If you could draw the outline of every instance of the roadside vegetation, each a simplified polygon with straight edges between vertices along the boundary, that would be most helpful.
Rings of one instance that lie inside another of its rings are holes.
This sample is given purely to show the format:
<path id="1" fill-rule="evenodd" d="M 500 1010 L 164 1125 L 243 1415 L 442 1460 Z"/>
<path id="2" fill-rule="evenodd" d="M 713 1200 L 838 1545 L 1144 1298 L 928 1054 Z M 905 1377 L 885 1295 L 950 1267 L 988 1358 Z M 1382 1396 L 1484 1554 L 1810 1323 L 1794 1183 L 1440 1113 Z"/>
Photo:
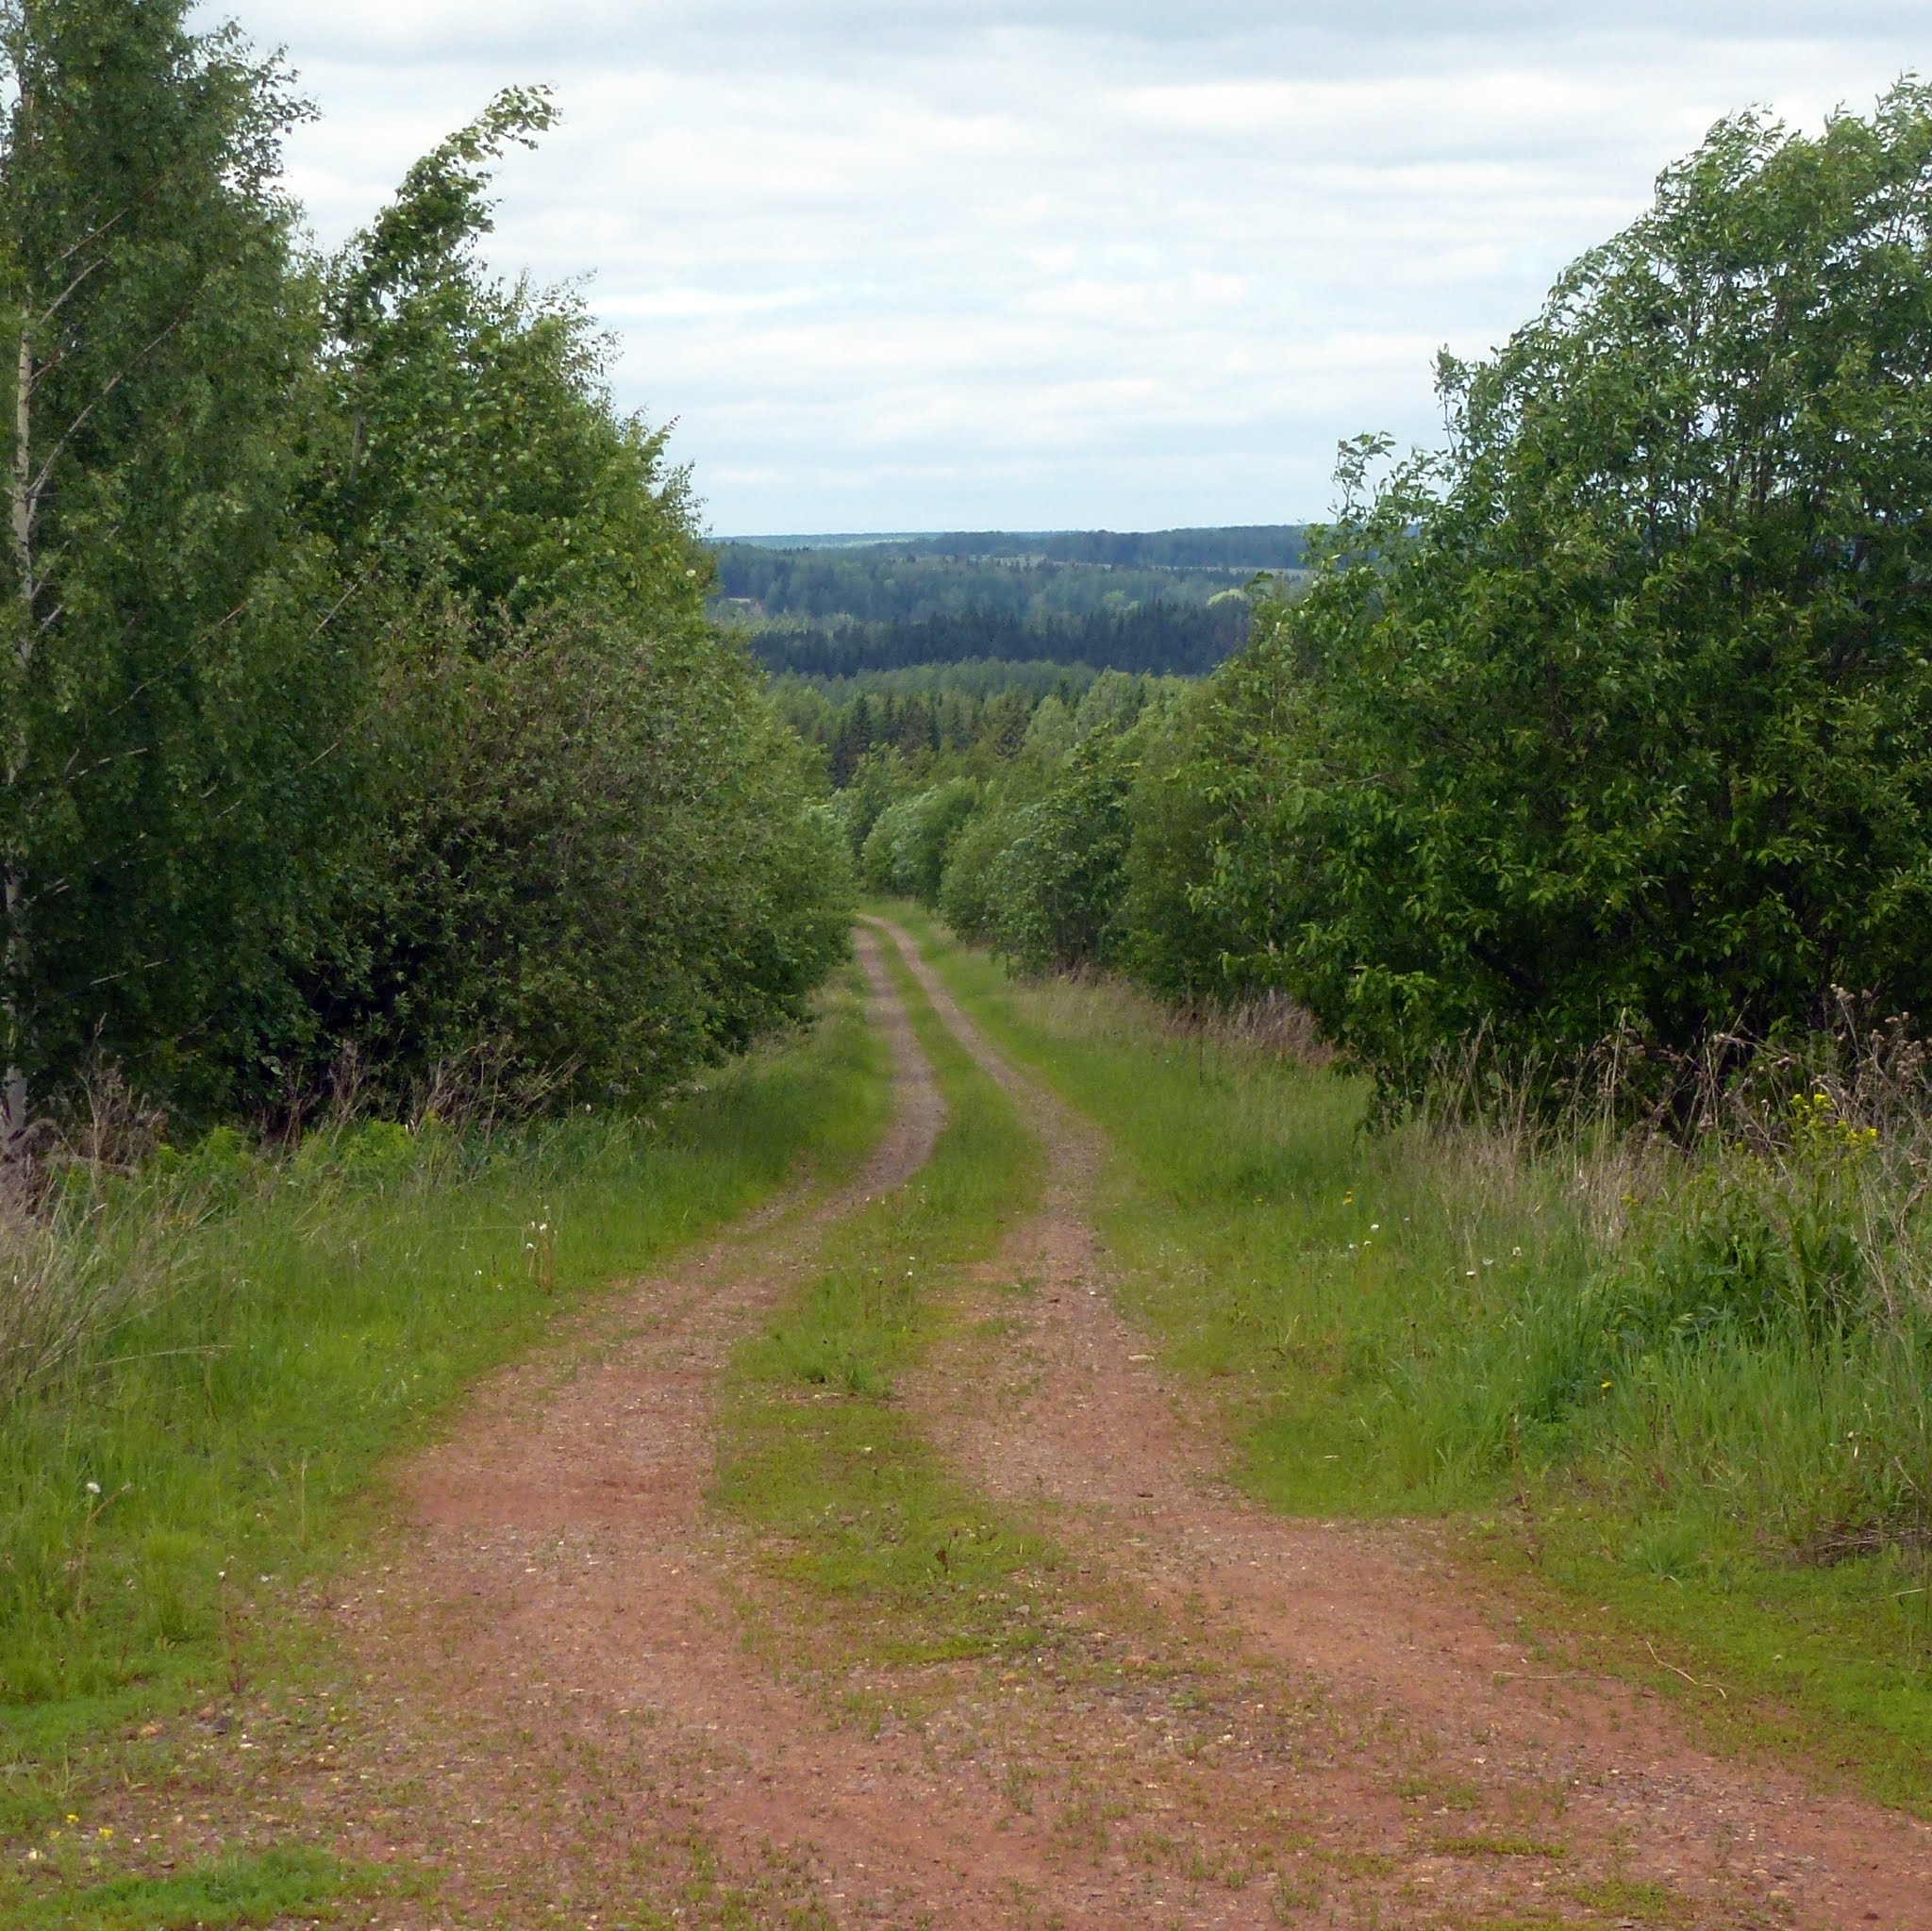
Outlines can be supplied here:
<path id="1" fill-rule="evenodd" d="M 850 892 L 809 761 L 774 715 L 753 658 L 704 615 L 711 567 L 686 474 L 669 460 L 663 432 L 616 410 L 603 376 L 608 347 L 573 294 L 495 278 L 482 263 L 492 167 L 508 147 L 537 142 L 557 118 L 541 91 L 509 89 L 410 168 L 393 198 L 335 256 L 310 253 L 281 179 L 283 136 L 307 112 L 279 59 L 258 57 L 232 26 L 197 31 L 185 0 L 142 7 L 51 0 L 0 8 L 7 108 L 0 137 L 0 298 L 12 491 L 0 564 L 0 1176 L 16 1201 L 72 1147 L 101 1066 L 184 1134 L 229 1122 L 290 1132 L 340 1100 L 394 1118 L 461 1096 L 522 1113 L 562 1103 L 643 1103 L 799 1013 L 844 948 Z"/>
<path id="2" fill-rule="evenodd" d="M 115 1326 L 86 1335 L 31 1391 L 13 1390 L 0 1441 L 0 1689 L 8 1706 L 0 1826 L 81 1884 L 111 1877 L 110 1849 L 63 1825 L 77 1795 L 121 1775 L 192 1775 L 149 1737 L 185 1708 L 280 1697 L 330 1675 L 312 1606 L 349 1551 L 369 1546 L 383 1461 L 425 1435 L 483 1372 L 525 1349 L 600 1287 L 636 1274 L 791 1182 L 824 1185 L 855 1172 L 885 1123 L 886 1068 L 855 985 L 843 984 L 812 1032 L 764 1047 L 645 1115 L 590 1112 L 489 1133 L 352 1123 L 316 1130 L 291 1157 L 272 1157 L 231 1135 L 140 1179 L 108 1182 L 68 1238 L 103 1277 L 133 1283 Z M 237 1889 L 232 1923 L 258 1889 L 280 1910 L 328 1873 L 301 1861 L 264 1872 L 213 1870 L 207 1884 Z M 125 1901 L 128 1923 L 158 1922 L 165 1892 L 207 1910 L 201 1879 L 186 1873 Z M 48 1906 L 48 1873 L 8 1864 L 0 1881 Z M 99 1923 L 122 1923 L 102 1898 Z"/>
<path id="3" fill-rule="evenodd" d="M 1273 1505 L 1297 1513 L 1441 1516 L 1514 1589 L 1541 1581 L 1565 1599 L 1557 1624 L 1753 1742 L 1824 1743 L 1887 1799 L 1932 1807 L 1932 1574 L 1923 1501 L 1932 1472 L 1921 1247 L 1900 1249 L 1895 1222 L 1913 1207 L 1928 1143 L 1919 1065 L 1864 1067 L 1863 1105 L 1891 1105 L 1882 1142 L 1851 1128 L 1822 1085 L 1792 1083 L 1784 1104 L 1801 1125 L 1683 1148 L 1601 1120 L 1468 1109 L 1370 1128 L 1373 1083 L 1263 1024 L 1185 1018 L 1119 981 L 1017 977 L 908 910 L 904 918 L 977 1021 L 1103 1126 L 1117 1152 L 1104 1222 L 1127 1304 L 1159 1336 L 1174 1365 L 1222 1391 L 1237 1432 L 1240 1479 Z M 1853 1309 L 1830 1301 L 1863 1277 L 1889 1297 Z"/>
<path id="4" fill-rule="evenodd" d="M 822 1040 L 744 1062 L 760 1040 L 791 1037 L 846 953 L 851 877 L 810 754 L 778 718 L 750 654 L 705 619 L 710 565 L 689 487 L 658 429 L 617 411 L 603 377 L 608 346 L 574 296 L 492 276 L 481 259 L 494 163 L 555 122 L 543 92 L 511 88 L 408 169 L 393 198 L 335 256 L 315 255 L 282 181 L 282 140 L 307 111 L 284 66 L 185 5 L 0 4 L 0 321 L 11 443 L 0 607 L 0 1688 L 23 1753 L 224 1667 L 254 1596 L 323 1560 L 384 1453 L 546 1319 L 556 1296 L 659 1255 L 877 1124 L 850 1013 Z"/>
<path id="5" fill-rule="evenodd" d="M 859 759 L 840 806 L 866 888 L 913 899 L 1022 975 L 1008 990 L 956 955 L 950 966 L 1127 1150 L 1134 1189 L 1116 1211 L 1148 1308 L 1185 1361 L 1242 1376 L 1256 1402 L 1245 1453 L 1256 1488 L 1292 1507 L 1487 1511 L 1541 1572 L 1627 1606 L 1745 1680 L 1862 1725 L 1882 1787 L 1924 1801 L 1932 1743 L 1931 1092 L 1921 1026 L 1932 999 L 1932 638 L 1925 612 L 1928 396 L 1932 396 L 1932 92 L 1911 81 L 1813 139 L 1741 115 L 1660 177 L 1654 209 L 1567 272 L 1540 313 L 1488 361 L 1441 366 L 1448 448 L 1400 459 L 1375 437 L 1344 450 L 1338 520 L 1305 535 L 1307 575 L 1291 598 L 1259 589 L 1250 643 L 1205 683 L 1108 676 L 1037 703 L 1019 745 L 995 766 Z"/>

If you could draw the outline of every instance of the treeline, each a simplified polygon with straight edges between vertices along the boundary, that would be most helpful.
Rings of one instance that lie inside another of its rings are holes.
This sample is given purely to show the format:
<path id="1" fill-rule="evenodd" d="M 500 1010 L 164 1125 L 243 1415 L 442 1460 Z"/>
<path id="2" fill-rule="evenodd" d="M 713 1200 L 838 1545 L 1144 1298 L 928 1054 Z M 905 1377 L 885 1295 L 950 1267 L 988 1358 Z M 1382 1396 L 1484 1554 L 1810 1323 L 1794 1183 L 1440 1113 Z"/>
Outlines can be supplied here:
<path id="1" fill-rule="evenodd" d="M 1031 659 L 1156 674 L 1204 674 L 1229 657 L 1247 636 L 1249 609 L 1247 598 L 1231 591 L 1219 603 L 1187 606 L 1162 600 L 1073 617 L 1024 618 L 991 610 L 965 611 L 891 623 L 835 622 L 822 625 L 765 627 L 753 632 L 751 647 L 774 674 L 841 678 L 918 665 Z"/>
<path id="2" fill-rule="evenodd" d="M 717 594 L 756 623 L 791 619 L 909 624 L 942 617 L 987 615 L 1039 622 L 1084 616 L 1156 599 L 1196 608 L 1248 580 L 1253 571 L 1188 572 L 1016 558 L 932 556 L 896 547 L 782 551 L 731 542 L 717 550 Z"/>
<path id="3" fill-rule="evenodd" d="M 8 1157 L 26 1155 L 95 1067 L 112 1067 L 144 1097 L 193 1114 L 300 1111 L 345 1079 L 399 1097 L 459 1072 L 525 1094 L 643 1095 L 794 1011 L 844 942 L 840 861 L 803 750 L 776 720 L 751 658 L 706 622 L 709 559 L 661 434 L 615 411 L 601 376 L 602 341 L 573 299 L 488 278 L 476 260 L 493 158 L 551 125 L 543 95 L 514 91 L 410 169 L 393 201 L 337 257 L 309 254 L 280 180 L 282 137 L 302 110 L 278 62 L 258 58 L 232 28 L 194 31 L 183 0 L 138 6 L 0 6 L 8 99 L 0 163 L 0 284 L 11 503 L 0 583 L 0 867 L 6 890 L 0 1035 Z"/>
<path id="4" fill-rule="evenodd" d="M 1056 538 L 946 537 L 843 547 L 782 550 L 743 542 L 720 546 L 714 614 L 747 624 L 760 660 L 778 673 L 836 677 L 924 662 L 1038 658 L 1158 674 L 1200 674 L 1225 658 L 1246 638 L 1246 586 L 1259 572 L 1293 570 L 1302 556 L 1300 530 L 1264 528 L 1254 531 L 1174 531 L 1138 537 L 1081 531 Z M 1041 549 L 1000 549 L 1037 542 Z"/>
<path id="5" fill-rule="evenodd" d="M 1189 527 L 1149 532 L 1117 532 L 1104 529 L 1033 533 L 958 532 L 906 539 L 891 546 L 912 556 L 951 557 L 1037 558 L 1049 561 L 1103 565 L 1113 569 L 1214 570 L 1245 576 L 1263 572 L 1291 572 L 1304 563 L 1304 528 L 1298 524 Z"/>
<path id="6" fill-rule="evenodd" d="M 844 791 L 858 783 L 878 809 L 889 796 L 948 777 L 989 777 L 1028 747 L 1059 743 L 1056 721 L 1071 715 L 1098 680 L 1112 690 L 1142 688 L 1142 680 L 1047 664 L 963 667 L 1003 674 L 1002 682 L 948 681 L 944 666 L 886 674 L 829 691 L 791 678 L 774 687 L 778 713 L 805 742 L 819 749 L 831 782 Z M 849 823 L 857 803 L 850 795 L 841 802 Z"/>
<path id="7" fill-rule="evenodd" d="M 1653 209 L 1563 276 L 1541 312 L 1487 362 L 1441 364 L 1450 447 L 1391 465 L 1373 438 L 1347 451 L 1340 517 L 1309 537 L 1307 593 L 1261 601 L 1248 645 L 1207 684 L 1111 704 L 1105 679 L 1071 713 L 1060 757 L 906 788 L 880 808 L 861 787 L 848 793 L 847 827 L 873 886 L 914 893 L 1031 968 L 1112 967 L 1179 1001 L 1287 991 L 1391 1092 L 1416 1092 L 1443 1051 L 1468 1041 L 1537 1091 L 1565 1090 L 1616 1040 L 1620 1079 L 1655 1098 L 1696 1062 L 1719 1069 L 1850 1007 L 1870 1017 L 1926 1010 L 1932 977 L 1932 92 L 1903 83 L 1868 121 L 1842 116 L 1811 140 L 1746 115 L 1661 177 Z"/>

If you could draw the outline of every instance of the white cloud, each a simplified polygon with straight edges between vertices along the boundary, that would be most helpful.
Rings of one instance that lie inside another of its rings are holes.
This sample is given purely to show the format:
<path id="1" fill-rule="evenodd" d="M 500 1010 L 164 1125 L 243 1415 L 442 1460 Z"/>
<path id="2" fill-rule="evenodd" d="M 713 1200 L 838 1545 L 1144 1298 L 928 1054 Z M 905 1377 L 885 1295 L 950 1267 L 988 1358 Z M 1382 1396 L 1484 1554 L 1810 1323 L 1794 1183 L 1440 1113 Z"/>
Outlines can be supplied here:
<path id="1" fill-rule="evenodd" d="M 509 81 L 551 82 L 566 120 L 537 153 L 506 161 L 493 261 L 560 281 L 593 272 L 589 300 L 623 341 L 614 378 L 624 403 L 679 422 L 675 442 L 721 529 L 1171 524 L 1289 519 L 1323 509 L 1335 441 L 1367 426 L 1426 439 L 1437 424 L 1428 376 L 1437 345 L 1479 353 L 1529 313 L 1564 263 L 1643 207 L 1655 174 L 1723 113 L 1757 100 L 1810 125 L 1840 101 L 1860 108 L 1913 60 L 1924 37 L 1920 0 L 1848 0 L 1828 23 L 1797 0 L 1630 0 L 1606 32 L 1602 8 L 1513 1 L 1357 6 L 1348 25 L 1303 0 L 1094 0 L 889 5 L 886 1 L 344 0 L 238 0 L 242 25 L 262 43 L 283 42 L 324 116 L 291 142 L 291 181 L 331 242 L 367 217 L 408 161 Z"/>

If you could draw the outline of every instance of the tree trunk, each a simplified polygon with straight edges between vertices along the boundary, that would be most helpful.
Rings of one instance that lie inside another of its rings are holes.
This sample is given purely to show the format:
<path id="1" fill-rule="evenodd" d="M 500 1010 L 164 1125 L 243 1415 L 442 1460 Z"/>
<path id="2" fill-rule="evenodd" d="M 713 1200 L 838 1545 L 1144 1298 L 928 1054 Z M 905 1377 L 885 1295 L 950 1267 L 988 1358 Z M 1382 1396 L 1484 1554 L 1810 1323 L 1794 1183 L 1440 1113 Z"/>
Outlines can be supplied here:
<path id="1" fill-rule="evenodd" d="M 18 997 L 27 964 L 26 882 L 18 852 L 7 854 L 4 865 L 4 1018 L 8 1060 L 0 1083 L 0 1170 L 16 1167 L 26 1157 L 30 1110 L 29 1086 L 22 1060 L 24 1024 Z M 18 592 L 21 627 L 16 647 L 21 672 L 26 672 L 33 646 L 36 597 L 33 545 L 35 515 L 32 482 L 32 397 L 34 360 L 30 340 L 24 327 L 18 343 L 10 514 L 11 535 L 19 578 Z M 6 778 L 10 792 L 21 779 L 18 747 L 8 744 Z"/>

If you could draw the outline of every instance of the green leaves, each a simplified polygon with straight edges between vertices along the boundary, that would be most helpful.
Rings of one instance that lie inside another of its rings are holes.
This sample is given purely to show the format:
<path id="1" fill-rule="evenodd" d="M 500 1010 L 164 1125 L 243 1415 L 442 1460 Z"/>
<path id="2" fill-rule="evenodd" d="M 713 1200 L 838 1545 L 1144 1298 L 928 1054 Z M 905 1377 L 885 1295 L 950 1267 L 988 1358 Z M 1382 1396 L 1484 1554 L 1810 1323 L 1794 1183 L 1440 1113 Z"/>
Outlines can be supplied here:
<path id="1" fill-rule="evenodd" d="M 255 62 L 231 33 L 189 33 L 183 5 L 116 6 L 98 0 L 0 8 L 0 43 L 13 87 L 0 158 L 0 265 L 7 314 L 11 541 L 0 571 L 7 636 L 0 856 L 10 882 L 5 1018 L 6 1056 L 26 1075 L 70 1076 L 81 1054 L 96 1048 L 123 1061 L 145 1089 L 219 1090 L 225 1062 L 288 1005 L 274 954 L 309 917 L 309 869 L 326 871 L 337 775 L 322 754 L 344 718 L 343 639 L 330 627 L 327 560 L 290 513 L 297 475 L 291 427 L 309 389 L 319 331 L 277 183 L 279 135 L 300 111 L 275 64 Z"/>
<path id="2" fill-rule="evenodd" d="M 1565 274 L 1541 314 L 1487 363 L 1441 365 L 1452 446 L 1374 477 L 1389 447 L 1368 439 L 1344 450 L 1341 520 L 1310 540 L 1323 568 L 1305 601 L 1264 608 L 1247 658 L 1224 673 L 1198 782 L 1220 813 L 1206 904 L 1236 933 L 1237 976 L 1289 987 L 1391 1082 L 1411 1082 L 1440 1042 L 1480 1028 L 1503 1051 L 1560 1073 L 1621 1023 L 1674 1053 L 1725 1026 L 1761 1033 L 1808 1019 L 1835 983 L 1915 1007 L 1932 991 L 1925 817 L 1932 799 L 1925 513 L 1932 483 L 1932 92 L 1907 84 L 1869 122 L 1841 118 L 1814 141 L 1745 115 L 1662 176 L 1653 211 Z"/>
<path id="3" fill-rule="evenodd" d="M 708 562 L 662 432 L 617 415 L 602 379 L 604 346 L 575 300 L 487 279 L 476 261 L 492 161 L 555 120 L 542 90 L 511 90 L 409 170 L 395 199 L 336 263 L 301 258 L 279 187 L 279 137 L 300 111 L 276 66 L 254 61 L 233 31 L 191 32 L 184 0 L 133 8 L 110 0 L 0 1 L 0 42 L 14 87 L 0 165 L 0 368 L 12 382 L 9 545 L 0 574 L 0 872 L 7 886 L 0 1024 L 9 1143 L 31 1080 L 58 1098 L 96 1051 L 122 1064 L 142 1092 L 193 1110 L 301 1107 L 345 1064 L 397 1099 L 460 1060 L 518 1093 L 651 1094 L 794 1014 L 843 947 L 848 870 L 795 741 L 779 729 L 748 660 L 704 627 Z"/>

